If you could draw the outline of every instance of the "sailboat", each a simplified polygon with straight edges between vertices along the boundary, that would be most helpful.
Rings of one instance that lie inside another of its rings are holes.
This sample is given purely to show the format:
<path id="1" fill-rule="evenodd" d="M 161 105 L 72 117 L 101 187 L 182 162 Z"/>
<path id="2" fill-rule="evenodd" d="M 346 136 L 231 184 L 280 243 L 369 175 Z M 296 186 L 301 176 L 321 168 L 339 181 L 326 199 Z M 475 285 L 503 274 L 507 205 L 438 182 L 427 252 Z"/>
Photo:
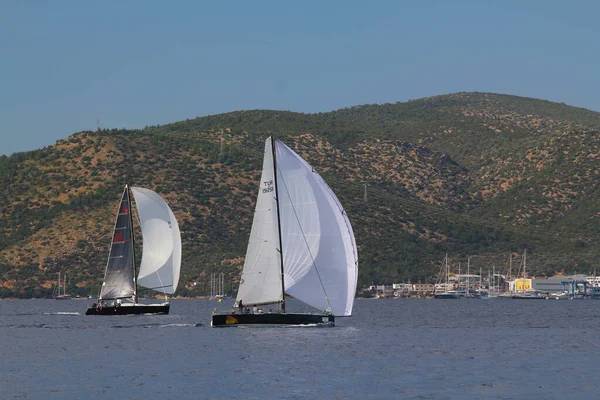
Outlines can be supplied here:
<path id="1" fill-rule="evenodd" d="M 58 277 L 57 286 L 55 291 L 53 294 L 53 298 L 57 300 L 62 300 L 71 299 L 71 296 L 66 294 L 66 280 L 67 278 L 65 273 L 63 286 L 62 293 L 61 292 L 61 275 L 59 271 L 58 273 Z"/>
<path id="2" fill-rule="evenodd" d="M 223 313 L 213 312 L 211 326 L 233 326 L 250 324 L 267 325 L 334 325 L 336 316 L 351 316 L 358 277 L 358 257 L 356 243 L 350 222 L 342 206 L 332 190 L 315 170 L 301 157 L 279 140 L 272 136 L 265 140 L 263 167 L 253 221 L 243 269 L 234 307 L 230 312 Z M 320 311 L 315 313 L 286 313 L 286 294 Z M 277 305 L 276 310 L 262 311 L 264 305 Z"/>
<path id="3" fill-rule="evenodd" d="M 545 299 L 545 296 L 541 296 L 530 287 L 526 291 L 526 257 L 527 253 L 525 248 L 524 250 L 523 259 L 523 271 L 521 283 L 522 288 L 520 293 L 516 293 L 512 295 L 511 299 L 521 299 L 525 300 L 536 299 Z M 516 285 L 516 279 L 515 282 Z"/>
<path id="4" fill-rule="evenodd" d="M 225 294 L 225 274 L 222 272 L 218 274 L 213 273 L 211 274 L 210 289 L 209 300 L 221 300 L 227 297 Z"/>
<path id="5" fill-rule="evenodd" d="M 448 290 L 449 282 L 449 270 L 448 255 L 446 254 L 444 261 L 445 282 L 444 291 L 443 293 L 434 293 L 434 299 L 459 299 L 462 297 L 461 294 L 454 290 L 450 291 Z"/>
<path id="6" fill-rule="evenodd" d="M 146 304 L 138 302 L 138 285 L 167 295 L 175 292 L 179 279 L 181 259 L 181 236 L 175 216 L 164 200 L 156 193 L 148 189 L 136 187 L 130 187 L 126 185 L 120 203 L 114 228 L 104 279 L 97 302 L 87 309 L 86 315 L 162 314 L 168 314 L 170 307 L 168 300 L 159 304 Z M 142 257 L 139 270 L 136 276 L 136 262 L 134 240 L 131 196 L 133 196 L 136 206 L 143 239 Z"/>

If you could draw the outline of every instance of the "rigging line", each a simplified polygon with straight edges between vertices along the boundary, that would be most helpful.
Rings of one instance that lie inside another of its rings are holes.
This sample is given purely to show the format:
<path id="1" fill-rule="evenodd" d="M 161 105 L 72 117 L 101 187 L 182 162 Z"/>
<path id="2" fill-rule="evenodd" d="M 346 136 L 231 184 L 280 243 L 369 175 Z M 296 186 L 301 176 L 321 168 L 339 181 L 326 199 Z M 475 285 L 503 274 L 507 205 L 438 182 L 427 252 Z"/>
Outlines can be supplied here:
<path id="1" fill-rule="evenodd" d="M 329 298 L 323 284 L 313 255 L 308 244 L 304 231 L 294 205 L 291 200 L 291 196 L 290 196 L 286 181 L 285 180 L 282 175 L 280 175 L 282 181 L 283 181 L 284 185 L 287 195 L 290 200 L 290 204 L 295 216 L 301 231 L 306 247 L 311 258 L 312 264 L 314 268 L 318 278 L 325 297 L 330 311 L 333 311 L 331 305 Z M 278 164 L 277 166 L 278 170 L 279 168 Z"/>
<path id="2" fill-rule="evenodd" d="M 173 285 L 164 285 L 162 286 L 150 287 L 146 287 L 146 289 L 153 290 L 167 288 Z"/>

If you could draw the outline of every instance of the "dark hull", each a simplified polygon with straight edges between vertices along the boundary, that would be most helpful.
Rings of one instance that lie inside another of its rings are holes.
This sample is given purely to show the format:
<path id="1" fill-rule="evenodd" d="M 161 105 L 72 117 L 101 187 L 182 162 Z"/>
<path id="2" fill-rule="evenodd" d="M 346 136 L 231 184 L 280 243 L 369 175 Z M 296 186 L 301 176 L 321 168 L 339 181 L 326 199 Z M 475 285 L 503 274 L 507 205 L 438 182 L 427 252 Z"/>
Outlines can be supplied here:
<path id="1" fill-rule="evenodd" d="M 334 326 L 334 315 L 312 314 L 279 313 L 247 314 L 241 314 L 233 313 L 231 314 L 212 314 L 211 326 L 215 327 L 219 327 L 243 325 L 311 325 Z"/>
<path id="2" fill-rule="evenodd" d="M 434 295 L 434 298 L 437 299 L 460 299 L 461 297 L 460 295 L 456 294 L 446 293 L 442 293 L 444 294 L 438 294 Z"/>
<path id="3" fill-rule="evenodd" d="M 170 304 L 156 304 L 152 305 L 138 304 L 136 305 L 123 305 L 116 307 L 104 307 L 100 308 L 96 307 L 89 307 L 86 312 L 86 315 L 129 315 L 136 314 L 134 315 L 143 314 L 169 314 Z"/>
<path id="4" fill-rule="evenodd" d="M 527 300 L 542 299 L 546 299 L 545 297 L 541 296 L 525 296 L 515 295 L 510 298 L 514 299 Z"/>

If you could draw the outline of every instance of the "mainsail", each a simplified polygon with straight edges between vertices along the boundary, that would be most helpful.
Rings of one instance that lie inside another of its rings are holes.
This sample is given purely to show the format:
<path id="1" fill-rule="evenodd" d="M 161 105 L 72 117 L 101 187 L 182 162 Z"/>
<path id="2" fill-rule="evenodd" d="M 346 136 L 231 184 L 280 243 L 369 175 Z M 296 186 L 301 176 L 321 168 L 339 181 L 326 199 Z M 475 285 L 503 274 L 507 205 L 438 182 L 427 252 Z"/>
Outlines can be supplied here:
<path id="1" fill-rule="evenodd" d="M 357 282 L 358 256 L 352 228 L 343 208 L 331 189 L 313 168 L 297 154 L 281 142 L 274 139 L 277 180 L 273 172 L 272 138 L 267 138 L 265 145 L 263 169 L 252 229 L 237 300 L 243 299 L 244 304 L 264 304 L 282 301 L 280 251 L 283 252 L 283 277 L 285 292 L 316 308 L 329 311 L 335 315 L 351 316 Z M 279 207 L 280 227 L 277 218 L 277 203 Z M 281 232 L 282 245 L 279 245 L 279 228 Z"/>
<path id="2" fill-rule="evenodd" d="M 171 210 L 161 196 L 147 188 L 131 187 L 139 217 L 143 240 L 142 258 L 137 283 L 141 286 L 167 294 L 173 294 L 177 287 L 179 279 L 181 260 L 181 239 L 178 224 Z"/>
<path id="3" fill-rule="evenodd" d="M 111 242 L 111 246 L 104 279 L 99 298 L 101 300 L 128 298 L 133 297 L 135 292 L 135 286 L 133 266 L 133 251 L 131 207 L 128 188 L 126 187 L 122 196 Z"/>
<path id="4" fill-rule="evenodd" d="M 280 302 L 284 299 L 281 278 L 281 270 L 279 250 L 280 246 L 278 236 L 276 200 L 271 139 L 266 139 L 263 163 L 263 167 L 254 216 L 241 279 L 236 301 L 242 300 L 246 304 L 268 304 Z"/>

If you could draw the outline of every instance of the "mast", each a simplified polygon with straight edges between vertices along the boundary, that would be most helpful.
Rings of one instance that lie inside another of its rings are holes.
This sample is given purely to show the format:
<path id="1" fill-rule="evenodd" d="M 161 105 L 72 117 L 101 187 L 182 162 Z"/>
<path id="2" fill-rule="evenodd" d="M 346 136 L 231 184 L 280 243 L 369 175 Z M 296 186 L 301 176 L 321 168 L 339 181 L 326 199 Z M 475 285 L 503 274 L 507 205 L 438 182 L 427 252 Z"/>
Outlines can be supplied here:
<path id="1" fill-rule="evenodd" d="M 282 296 L 281 307 L 281 311 L 285 313 L 285 294 L 284 271 L 283 266 L 282 239 L 280 217 L 280 212 L 278 196 L 277 169 L 276 155 L 275 142 L 275 137 L 271 134 L 271 144 L 274 172 L 273 170 L 275 189 L 275 197 L 277 213 L 277 223 L 278 229 L 279 247 L 280 260 L 281 274 Z"/>
<path id="2" fill-rule="evenodd" d="M 509 280 L 512 279 L 512 253 L 513 252 L 509 253 Z"/>
<path id="3" fill-rule="evenodd" d="M 467 271 L 467 297 L 471 296 L 470 295 L 470 256 L 468 256 Z"/>
<path id="4" fill-rule="evenodd" d="M 526 268 L 526 248 L 524 249 L 523 262 L 523 285 L 522 287 L 524 293 L 525 291 L 525 286 Z"/>
<path id="5" fill-rule="evenodd" d="M 132 264 L 133 272 L 133 279 L 134 283 L 133 287 L 134 293 L 133 297 L 133 301 L 136 305 L 138 303 L 137 282 L 136 260 L 135 253 L 135 242 L 133 228 L 133 220 L 132 213 L 133 215 L 133 210 L 131 206 L 131 192 L 128 186 L 126 184 L 128 207 L 129 211 L 130 227 L 130 234 L 132 245 L 132 250 L 133 266 Z"/>
<path id="6" fill-rule="evenodd" d="M 448 292 L 449 278 L 449 271 L 448 258 L 448 254 L 446 253 L 445 259 L 446 281 L 444 293 L 446 293 Z"/>

